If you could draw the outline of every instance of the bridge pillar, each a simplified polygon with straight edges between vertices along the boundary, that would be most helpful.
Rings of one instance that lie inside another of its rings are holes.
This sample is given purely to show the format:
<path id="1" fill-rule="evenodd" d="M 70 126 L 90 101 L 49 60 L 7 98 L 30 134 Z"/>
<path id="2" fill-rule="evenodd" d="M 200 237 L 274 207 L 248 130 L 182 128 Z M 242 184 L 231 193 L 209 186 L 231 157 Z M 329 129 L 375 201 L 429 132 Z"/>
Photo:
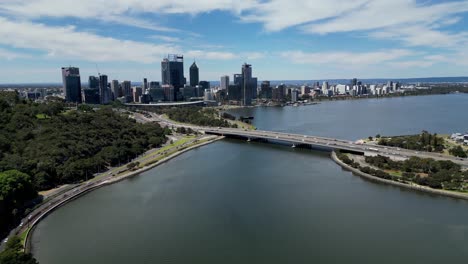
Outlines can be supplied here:
<path id="1" fill-rule="evenodd" d="M 292 148 L 295 148 L 297 146 L 294 144 L 293 143 Z"/>
<path id="2" fill-rule="evenodd" d="M 248 136 L 247 142 L 250 142 L 251 140 L 250 136 L 249 138 Z"/>

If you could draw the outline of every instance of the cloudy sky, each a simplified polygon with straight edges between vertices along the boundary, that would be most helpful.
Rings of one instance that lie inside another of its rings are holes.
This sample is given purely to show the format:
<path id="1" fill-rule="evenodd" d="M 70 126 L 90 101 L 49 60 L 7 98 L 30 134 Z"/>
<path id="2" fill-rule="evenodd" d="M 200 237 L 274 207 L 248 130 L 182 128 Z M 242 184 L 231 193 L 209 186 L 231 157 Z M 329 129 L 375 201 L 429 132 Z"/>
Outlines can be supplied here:
<path id="1" fill-rule="evenodd" d="M 79 67 L 84 81 L 88 75 L 97 75 L 96 66 L 111 79 L 139 81 L 144 77 L 153 80 L 160 80 L 160 60 L 169 53 L 184 54 L 186 73 L 192 61 L 196 60 L 200 68 L 200 78 L 204 80 L 218 80 L 219 76 L 239 72 L 242 63 L 247 62 L 253 65 L 254 74 L 262 80 L 356 78 L 398 78 L 444 76 L 468 76 L 468 1 L 398 0 L 143 0 L 0 0 L 0 83 L 61 82 L 60 67 L 70 65 Z"/>

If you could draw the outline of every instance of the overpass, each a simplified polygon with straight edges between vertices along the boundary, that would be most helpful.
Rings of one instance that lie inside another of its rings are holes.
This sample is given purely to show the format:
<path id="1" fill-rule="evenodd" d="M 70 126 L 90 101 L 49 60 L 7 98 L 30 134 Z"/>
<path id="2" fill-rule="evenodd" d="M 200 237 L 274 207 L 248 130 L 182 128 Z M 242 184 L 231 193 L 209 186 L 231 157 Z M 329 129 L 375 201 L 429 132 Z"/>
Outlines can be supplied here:
<path id="1" fill-rule="evenodd" d="M 180 124 L 152 113 L 150 119 L 140 116 L 147 121 L 156 121 L 163 124 L 176 127 L 184 127 L 208 134 L 244 139 L 247 141 L 257 141 L 286 144 L 292 147 L 305 147 L 322 150 L 331 151 L 343 151 L 367 155 L 380 155 L 390 157 L 396 159 L 406 159 L 412 156 L 423 158 L 431 158 L 437 160 L 449 160 L 464 167 L 468 167 L 468 159 L 465 159 L 432 152 L 417 151 L 373 144 L 358 144 L 352 141 L 339 139 L 298 134 L 270 131 L 238 129 L 234 128 L 208 127 L 203 127 L 187 124 Z"/>

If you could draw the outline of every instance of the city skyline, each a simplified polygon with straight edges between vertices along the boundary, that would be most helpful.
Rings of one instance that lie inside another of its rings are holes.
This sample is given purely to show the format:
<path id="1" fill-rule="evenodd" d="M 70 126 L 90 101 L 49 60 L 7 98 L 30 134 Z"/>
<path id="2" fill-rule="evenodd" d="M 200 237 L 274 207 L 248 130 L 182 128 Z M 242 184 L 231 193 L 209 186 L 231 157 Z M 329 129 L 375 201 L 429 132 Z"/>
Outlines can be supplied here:
<path id="1" fill-rule="evenodd" d="M 150 80 L 160 80 L 160 59 L 168 54 L 184 54 L 187 63 L 195 60 L 201 69 L 200 80 L 218 80 L 222 76 L 238 71 L 238 65 L 245 62 L 255 64 L 258 80 L 300 80 L 354 78 L 401 78 L 447 76 L 467 76 L 468 54 L 464 48 L 468 43 L 468 35 L 463 31 L 467 26 L 468 1 L 428 1 L 422 2 L 414 0 L 382 1 L 289 1 L 278 0 L 268 1 L 207 1 L 200 3 L 190 3 L 182 1 L 161 1 L 155 2 L 142 0 L 111 2 L 82 1 L 78 4 L 67 1 L 40 0 L 36 1 L 8 0 L 0 2 L 0 63 L 0 83 L 61 82 L 57 74 L 57 65 L 72 65 L 80 67 L 82 76 L 97 75 L 96 63 L 101 71 L 116 79 L 136 81 L 146 77 Z M 188 72 L 188 64 L 183 71 Z M 70 9 L 71 4 L 77 8 Z"/>

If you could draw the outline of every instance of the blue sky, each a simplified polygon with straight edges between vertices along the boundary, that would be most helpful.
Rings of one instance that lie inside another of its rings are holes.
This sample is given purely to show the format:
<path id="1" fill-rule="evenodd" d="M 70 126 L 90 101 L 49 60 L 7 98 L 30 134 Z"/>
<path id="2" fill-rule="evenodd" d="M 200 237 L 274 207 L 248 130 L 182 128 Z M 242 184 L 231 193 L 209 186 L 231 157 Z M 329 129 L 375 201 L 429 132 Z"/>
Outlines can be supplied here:
<path id="1" fill-rule="evenodd" d="M 365 0 L 130 0 L 0 0 L 0 83 L 61 82 L 60 67 L 70 65 L 79 67 L 84 81 L 91 75 L 97 75 L 96 66 L 111 79 L 139 81 L 145 77 L 151 80 L 160 80 L 160 60 L 169 53 L 179 53 L 185 56 L 186 77 L 191 63 L 195 58 L 200 68 L 200 79 L 205 80 L 219 80 L 220 75 L 230 75 L 239 72 L 243 62 L 252 63 L 254 74 L 261 80 L 360 78 L 400 78 L 468 75 L 468 25 L 467 21 L 468 1 Z"/>

